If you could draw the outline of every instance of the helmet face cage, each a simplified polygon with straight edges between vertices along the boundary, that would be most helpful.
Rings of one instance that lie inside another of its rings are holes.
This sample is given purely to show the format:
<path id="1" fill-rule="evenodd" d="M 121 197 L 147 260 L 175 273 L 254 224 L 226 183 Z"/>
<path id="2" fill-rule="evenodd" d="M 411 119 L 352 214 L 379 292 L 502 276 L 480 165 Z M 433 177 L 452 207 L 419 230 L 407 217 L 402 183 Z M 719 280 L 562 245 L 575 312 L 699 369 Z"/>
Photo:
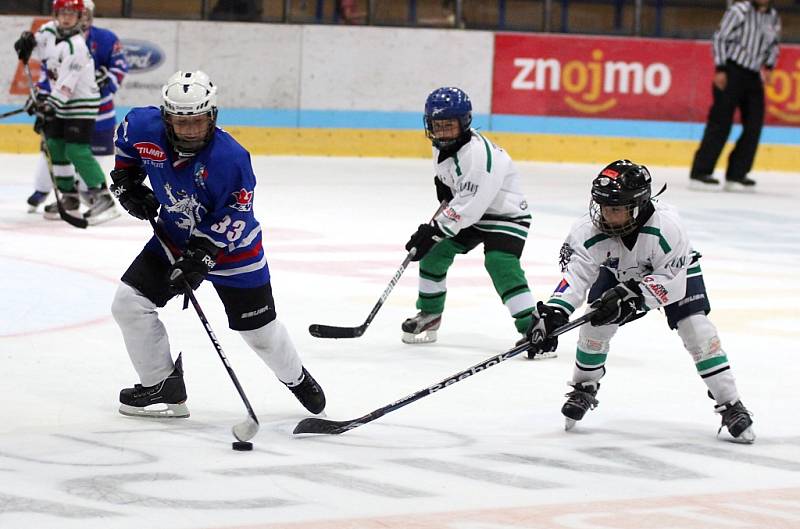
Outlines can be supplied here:
<path id="1" fill-rule="evenodd" d="M 443 149 L 455 144 L 464 138 L 469 132 L 472 119 L 472 106 L 468 95 L 461 89 L 454 87 L 443 87 L 433 91 L 428 97 L 425 104 L 425 112 L 423 120 L 426 136 L 436 148 Z M 434 120 L 457 119 L 459 126 L 459 134 L 453 138 L 443 139 L 437 138 L 434 132 Z"/>
<path id="2" fill-rule="evenodd" d="M 639 227 L 638 217 L 642 207 L 650 201 L 651 195 L 651 176 L 646 167 L 634 163 L 627 160 L 620 160 L 607 166 L 600 173 L 593 181 L 589 211 L 593 225 L 604 234 L 615 237 L 623 236 L 633 232 Z M 602 215 L 602 206 L 621 206 L 627 208 L 628 217 L 624 223 L 612 225 Z"/>
<path id="3" fill-rule="evenodd" d="M 162 88 L 162 101 L 161 112 L 168 140 L 176 151 L 180 154 L 193 155 L 206 146 L 213 136 L 215 130 L 218 111 L 216 104 L 216 87 L 205 73 L 199 70 L 194 72 L 176 72 Z M 208 120 L 206 134 L 201 138 L 185 138 L 176 133 L 172 117 L 185 116 L 200 116 L 205 115 Z"/>
<path id="4" fill-rule="evenodd" d="M 52 14 L 55 21 L 56 29 L 60 37 L 65 38 L 69 37 L 78 33 L 84 29 L 85 7 L 83 0 L 54 0 L 52 4 Z M 77 15 L 77 21 L 73 26 L 64 28 L 58 20 L 58 14 L 63 11 L 74 11 Z"/>

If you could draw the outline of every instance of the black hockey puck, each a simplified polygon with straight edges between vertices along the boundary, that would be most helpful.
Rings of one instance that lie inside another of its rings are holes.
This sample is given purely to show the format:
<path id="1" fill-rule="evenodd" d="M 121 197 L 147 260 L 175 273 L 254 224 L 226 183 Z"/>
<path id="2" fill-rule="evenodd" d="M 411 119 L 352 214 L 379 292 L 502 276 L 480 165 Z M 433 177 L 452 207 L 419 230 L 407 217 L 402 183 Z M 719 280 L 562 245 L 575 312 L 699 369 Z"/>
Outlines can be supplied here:
<path id="1" fill-rule="evenodd" d="M 236 451 L 250 451 L 253 449 L 253 445 L 251 442 L 243 441 L 236 441 L 232 443 L 232 449 Z"/>

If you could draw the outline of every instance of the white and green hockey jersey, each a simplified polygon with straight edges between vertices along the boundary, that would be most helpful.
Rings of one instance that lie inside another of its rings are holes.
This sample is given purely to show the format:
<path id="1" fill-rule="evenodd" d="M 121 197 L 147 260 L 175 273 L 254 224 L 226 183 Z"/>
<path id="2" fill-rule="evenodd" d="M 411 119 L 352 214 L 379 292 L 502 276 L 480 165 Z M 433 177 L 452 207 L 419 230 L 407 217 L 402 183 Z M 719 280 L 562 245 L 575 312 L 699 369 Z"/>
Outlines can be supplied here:
<path id="1" fill-rule="evenodd" d="M 589 290 L 596 279 L 601 268 L 605 268 L 621 282 L 633 279 L 639 282 L 646 308 L 653 309 L 681 301 L 685 297 L 687 277 L 700 274 L 699 264 L 691 262 L 694 254 L 690 247 L 689 239 L 676 210 L 672 207 L 654 200 L 654 213 L 638 231 L 638 235 L 632 250 L 628 249 L 619 237 L 611 237 L 600 232 L 593 224 L 588 214 L 574 224 L 561 250 L 560 261 L 563 278 L 547 303 L 562 307 L 571 314 L 585 301 Z"/>
<path id="2" fill-rule="evenodd" d="M 50 81 L 51 91 L 48 100 L 55 110 L 56 117 L 63 119 L 95 119 L 100 103 L 100 92 L 95 80 L 94 62 L 81 32 L 68 38 L 59 37 L 56 29 L 55 22 L 51 21 L 43 25 L 35 35 L 36 41 L 33 57 L 43 62 L 43 69 L 46 65 L 46 74 Z"/>
<path id="3" fill-rule="evenodd" d="M 523 239 L 527 238 L 528 228 L 531 217 L 526 199 L 522 191 L 519 174 L 509 155 L 502 149 L 473 130 L 472 139 L 453 155 L 439 163 L 440 150 L 433 147 L 433 159 L 437 178 L 451 190 L 453 197 L 448 207 L 434 219 L 442 231 L 449 237 L 453 237 L 463 229 L 472 226 L 481 231 L 498 232 Z"/>

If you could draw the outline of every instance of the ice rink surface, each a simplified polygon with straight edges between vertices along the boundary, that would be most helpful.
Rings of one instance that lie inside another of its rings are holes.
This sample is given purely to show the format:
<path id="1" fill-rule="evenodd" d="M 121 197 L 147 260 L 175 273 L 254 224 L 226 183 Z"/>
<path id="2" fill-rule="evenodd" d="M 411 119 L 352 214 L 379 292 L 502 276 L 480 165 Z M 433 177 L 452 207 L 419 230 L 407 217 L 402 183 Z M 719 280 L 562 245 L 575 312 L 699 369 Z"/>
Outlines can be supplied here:
<path id="1" fill-rule="evenodd" d="M 341 436 L 293 438 L 291 431 L 305 411 L 227 325 L 223 308 L 209 284 L 196 294 L 263 424 L 252 452 L 232 452 L 230 427 L 245 418 L 245 410 L 194 312 L 173 300 L 162 313 L 175 355 L 183 350 L 190 419 L 161 421 L 134 419 L 117 414 L 118 390 L 137 382 L 109 308 L 118 279 L 149 236 L 149 225 L 127 215 L 84 231 L 25 212 L 35 157 L 1 155 L 0 192 L 0 529 L 264 529 L 268 528 L 373 529 L 611 529 L 800 528 L 800 432 L 797 355 L 800 336 L 800 174 L 757 173 L 758 194 L 700 193 L 688 191 L 685 170 L 652 167 L 655 191 L 668 182 L 664 200 L 678 206 L 699 252 L 717 327 L 738 381 L 744 404 L 753 412 L 758 441 L 749 447 L 716 438 L 719 420 L 686 351 L 658 312 L 621 329 L 613 343 L 597 407 L 572 432 L 564 432 L 560 409 L 572 370 L 577 331 L 562 336 L 556 360 L 513 359 Z M 400 343 L 400 322 L 415 312 L 417 266 L 412 264 L 363 338 L 336 341 L 313 338 L 306 329 L 312 323 L 354 326 L 362 323 L 405 256 L 404 242 L 437 207 L 428 160 L 256 157 L 255 213 L 262 224 L 279 318 L 287 325 L 307 366 L 328 393 L 327 418 L 342 420 L 358 417 L 512 347 L 518 337 L 484 270 L 480 249 L 457 260 L 448 277 L 448 302 L 437 344 L 410 346 Z M 587 210 L 590 179 L 601 167 L 521 163 L 520 168 L 535 222 L 522 260 L 536 298 L 546 298 L 559 281 L 558 250 L 572 222 Z"/>

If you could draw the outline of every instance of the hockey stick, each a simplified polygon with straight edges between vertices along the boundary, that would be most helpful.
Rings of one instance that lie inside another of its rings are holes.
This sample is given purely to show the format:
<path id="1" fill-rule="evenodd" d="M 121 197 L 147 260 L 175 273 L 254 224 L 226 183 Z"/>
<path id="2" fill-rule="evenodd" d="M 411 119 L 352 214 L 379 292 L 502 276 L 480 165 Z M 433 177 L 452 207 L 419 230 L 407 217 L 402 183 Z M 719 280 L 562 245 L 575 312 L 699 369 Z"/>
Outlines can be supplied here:
<path id="1" fill-rule="evenodd" d="M 442 380 L 435 384 L 367 414 L 359 418 L 347 421 L 335 421 L 318 418 L 307 418 L 300 421 L 294 429 L 293 434 L 340 434 L 373 421 L 389 413 L 465 379 L 473 375 L 527 351 L 531 343 L 524 343 L 505 352 L 487 359 L 482 362 Z M 590 311 L 582 316 L 554 330 L 549 336 L 554 337 L 580 326 L 589 321 L 596 311 Z"/>
<path id="2" fill-rule="evenodd" d="M 22 113 L 26 111 L 25 107 L 21 108 L 10 111 L 0 114 L 0 119 L 1 119 L 12 116 Z"/>
<path id="3" fill-rule="evenodd" d="M 221 346 L 193 292 L 188 283 L 184 279 L 184 293 L 191 303 L 195 310 L 202 324 L 218 355 L 230 377 L 237 391 L 247 410 L 248 418 L 244 421 L 233 426 L 232 431 L 235 438 L 239 441 L 248 441 L 254 437 L 258 432 L 259 428 L 259 422 L 246 395 Z M 149 221 L 154 232 L 155 237 L 164 244 L 159 234 L 159 230 L 154 220 L 150 217 Z"/>
<path id="4" fill-rule="evenodd" d="M 342 327 L 317 324 L 311 324 L 309 327 L 309 333 L 313 336 L 319 338 L 356 338 L 362 336 L 403 274 L 406 268 L 416 254 L 416 248 L 412 248 L 407 255 L 389 283 L 378 301 L 375 305 L 365 321 L 360 326 L 354 327 Z M 447 202 L 442 201 L 439 207 L 430 220 L 432 220 L 447 206 Z"/>
<path id="5" fill-rule="evenodd" d="M 88 228 L 88 221 L 82 217 L 78 217 L 68 214 L 63 205 L 61 192 L 58 188 L 53 171 L 52 160 L 44 132 L 40 130 L 39 134 L 41 138 L 42 150 L 45 155 L 52 185 L 60 218 L 69 224 L 77 228 L 84 229 Z M 35 100 L 36 97 L 32 75 L 27 61 L 24 65 L 24 70 L 27 76 L 29 86 L 30 96 Z"/>

